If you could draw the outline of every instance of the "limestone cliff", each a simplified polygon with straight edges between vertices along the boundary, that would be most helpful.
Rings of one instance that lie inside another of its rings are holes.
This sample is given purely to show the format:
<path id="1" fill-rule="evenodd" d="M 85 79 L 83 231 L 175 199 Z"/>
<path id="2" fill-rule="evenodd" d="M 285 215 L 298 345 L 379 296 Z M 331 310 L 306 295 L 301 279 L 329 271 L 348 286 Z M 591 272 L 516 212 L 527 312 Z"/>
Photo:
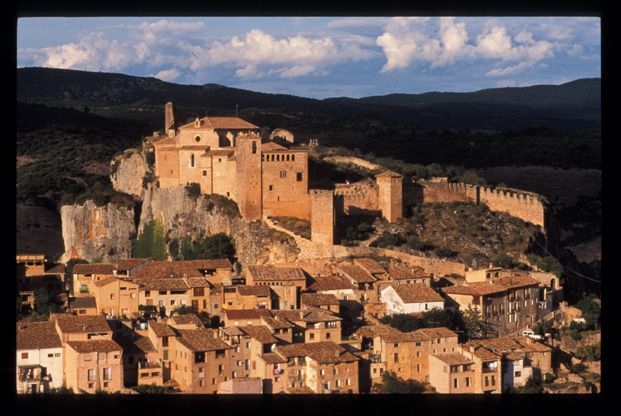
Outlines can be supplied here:
<path id="1" fill-rule="evenodd" d="M 141 198 L 143 197 L 145 191 L 143 187 L 142 180 L 149 168 L 144 151 L 136 149 L 128 149 L 120 155 L 115 157 L 111 162 L 111 170 L 110 179 L 115 190 L 122 192 Z"/>
<path id="2" fill-rule="evenodd" d="M 297 246 L 294 239 L 283 233 L 271 229 L 259 221 L 248 223 L 242 220 L 237 205 L 232 201 L 220 195 L 201 195 L 197 198 L 190 197 L 183 186 L 170 189 L 161 189 L 150 184 L 145 192 L 140 215 L 139 232 L 150 220 L 157 219 L 163 223 L 167 231 L 167 239 L 172 240 L 182 240 L 186 235 L 197 236 L 201 234 L 210 235 L 222 232 L 230 235 L 234 238 L 239 261 L 245 264 L 262 264 L 270 262 L 292 262 L 296 260 L 300 250 Z"/>
<path id="3" fill-rule="evenodd" d="M 66 205 L 61 207 L 62 236 L 64 241 L 65 252 L 60 261 L 65 262 L 72 258 L 80 258 L 88 260 L 100 259 L 104 262 L 124 258 L 131 257 L 131 242 L 136 234 L 133 209 L 112 204 L 98 206 L 89 200 L 82 205 Z"/>

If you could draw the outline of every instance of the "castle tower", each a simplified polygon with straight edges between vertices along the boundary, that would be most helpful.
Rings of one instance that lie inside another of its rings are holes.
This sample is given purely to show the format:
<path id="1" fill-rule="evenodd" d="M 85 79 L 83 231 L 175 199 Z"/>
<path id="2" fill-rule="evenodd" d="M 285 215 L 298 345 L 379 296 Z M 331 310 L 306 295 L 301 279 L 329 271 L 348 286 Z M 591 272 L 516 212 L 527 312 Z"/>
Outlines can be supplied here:
<path id="1" fill-rule="evenodd" d="M 391 171 L 387 171 L 376 176 L 376 180 L 379 190 L 379 207 L 384 218 L 391 223 L 395 222 L 403 216 L 403 177 L 399 174 Z"/>
<path id="2" fill-rule="evenodd" d="M 237 176 L 237 202 L 241 213 L 245 220 L 250 221 L 258 220 L 262 218 L 262 179 L 261 156 L 261 138 L 253 133 L 245 135 L 241 135 L 236 138 L 235 143 L 236 172 Z"/>
<path id="3" fill-rule="evenodd" d="M 164 133 L 170 137 L 174 137 L 175 131 L 174 125 L 175 123 L 173 109 L 173 103 L 168 101 L 165 105 L 165 120 Z"/>
<path id="4" fill-rule="evenodd" d="M 309 191 L 311 208 L 311 241 L 318 242 L 330 247 L 334 244 L 334 237 L 335 217 L 336 213 L 334 207 L 334 191 L 330 190 L 322 190 L 314 189 Z"/>

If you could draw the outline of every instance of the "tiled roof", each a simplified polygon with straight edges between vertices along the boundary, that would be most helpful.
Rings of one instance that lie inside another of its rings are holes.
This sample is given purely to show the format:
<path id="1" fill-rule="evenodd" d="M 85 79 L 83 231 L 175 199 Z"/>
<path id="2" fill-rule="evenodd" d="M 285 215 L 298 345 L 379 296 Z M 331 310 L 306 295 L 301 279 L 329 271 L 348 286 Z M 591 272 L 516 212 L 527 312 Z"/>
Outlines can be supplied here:
<path id="1" fill-rule="evenodd" d="M 431 278 L 431 275 L 427 274 L 424 269 L 419 267 L 413 268 L 407 268 L 401 267 L 397 268 L 395 267 L 391 267 L 387 269 L 390 279 L 395 280 L 418 279 L 427 278 Z"/>
<path id="2" fill-rule="evenodd" d="M 499 293 L 506 292 L 506 288 L 503 286 L 487 282 L 475 282 L 462 285 L 457 285 L 441 288 L 442 291 L 447 294 L 458 294 L 474 296 L 476 295 L 481 296 L 489 295 Z"/>
<path id="3" fill-rule="evenodd" d="M 268 344 L 277 343 L 278 340 L 273 336 L 271 332 L 267 327 L 258 325 L 260 326 L 238 326 L 242 331 L 249 336 L 256 339 L 258 341 L 263 344 Z"/>
<path id="4" fill-rule="evenodd" d="M 386 273 L 386 269 L 379 264 L 379 263 L 372 259 L 368 258 L 359 258 L 354 260 L 354 264 L 359 266 L 363 268 L 367 271 L 372 274 L 381 274 Z"/>
<path id="5" fill-rule="evenodd" d="M 173 329 L 164 322 L 158 322 L 154 320 L 149 320 L 148 322 L 148 326 L 153 329 L 154 334 L 159 337 L 168 336 L 176 336 L 176 334 Z"/>
<path id="6" fill-rule="evenodd" d="M 204 277 L 203 273 L 198 270 L 207 269 L 231 269 L 231 262 L 227 259 L 205 259 L 201 260 L 175 261 L 152 261 L 148 263 L 141 269 L 136 271 L 135 278 L 154 278 L 189 277 Z"/>
<path id="7" fill-rule="evenodd" d="M 493 279 L 494 283 L 505 287 L 508 289 L 513 289 L 528 286 L 535 285 L 539 286 L 539 280 L 526 276 L 509 276 L 507 277 Z"/>
<path id="8" fill-rule="evenodd" d="M 347 280 L 341 277 L 337 276 L 326 276 L 324 277 L 316 277 L 314 282 L 308 287 L 308 290 L 318 292 L 322 291 L 343 290 L 352 290 L 356 288 Z"/>
<path id="9" fill-rule="evenodd" d="M 266 309 L 248 309 L 244 310 L 240 309 L 227 309 L 223 311 L 227 320 L 248 320 L 259 319 L 263 316 L 267 317 L 271 317 L 270 311 Z"/>
<path id="10" fill-rule="evenodd" d="M 200 318 L 195 314 L 184 314 L 180 315 L 176 315 L 170 318 L 171 323 L 177 325 L 181 325 L 194 324 L 200 328 L 205 326 L 204 325 Z"/>
<path id="11" fill-rule="evenodd" d="M 427 285 L 418 283 L 413 283 L 411 284 L 405 284 L 393 285 L 391 286 L 404 303 L 438 302 L 442 302 L 444 300 L 440 295 Z"/>
<path id="12" fill-rule="evenodd" d="M 188 330 L 180 329 L 178 331 L 180 335 L 176 340 L 191 350 L 196 352 L 199 351 L 208 351 L 224 349 L 230 349 L 231 347 L 223 341 L 214 337 L 214 331 L 210 329 L 192 329 Z"/>
<path id="13" fill-rule="evenodd" d="M 301 303 L 305 305 L 315 306 L 332 305 L 339 305 L 339 301 L 334 294 L 329 294 L 305 293 L 301 294 Z"/>
<path id="14" fill-rule="evenodd" d="M 342 318 L 336 315 L 320 309 L 315 309 L 311 310 L 304 310 L 303 319 L 306 323 L 313 323 L 335 321 L 342 321 Z"/>
<path id="15" fill-rule="evenodd" d="M 214 156 L 229 156 L 235 153 L 233 149 L 215 149 L 213 150 L 209 150 L 203 155 L 201 155 L 207 157 Z"/>
<path id="16" fill-rule="evenodd" d="M 16 326 L 16 349 L 35 349 L 58 348 L 62 346 L 60 338 L 55 328 L 54 322 L 46 322 L 18 323 Z"/>
<path id="17" fill-rule="evenodd" d="M 331 341 L 327 341 L 323 342 L 282 345 L 277 347 L 275 352 L 286 358 L 292 357 L 307 356 L 320 363 L 334 363 L 358 361 L 360 359 L 347 351 L 342 347 Z"/>
<path id="18" fill-rule="evenodd" d="M 261 150 L 262 152 L 276 150 L 287 150 L 287 148 L 277 143 L 270 141 L 271 142 L 266 142 L 261 144 Z"/>
<path id="19" fill-rule="evenodd" d="M 144 290 L 188 290 L 190 287 L 186 281 L 182 278 L 156 278 L 154 279 L 136 279 L 135 282 L 139 284 Z"/>
<path id="20" fill-rule="evenodd" d="M 71 301 L 70 302 L 70 307 L 73 308 L 96 308 L 96 301 L 95 297 L 78 297 Z"/>
<path id="21" fill-rule="evenodd" d="M 282 358 L 279 354 L 275 353 L 265 353 L 260 356 L 267 364 L 273 364 L 286 363 L 288 359 Z"/>
<path id="22" fill-rule="evenodd" d="M 96 263 L 94 264 L 75 264 L 72 271 L 75 274 L 108 274 L 113 275 L 114 265 L 109 263 Z"/>
<path id="23" fill-rule="evenodd" d="M 174 138 L 170 137 L 169 137 L 156 141 L 152 143 L 157 146 L 166 145 L 174 145 L 175 143 L 175 142 Z"/>
<path id="24" fill-rule="evenodd" d="M 111 329 L 104 316 L 100 315 L 92 316 L 79 316 L 64 314 L 54 315 L 60 329 L 64 333 L 76 333 L 99 332 L 110 332 Z"/>
<path id="25" fill-rule="evenodd" d="M 118 333 L 114 333 L 113 336 L 113 340 L 119 344 L 123 350 L 124 354 L 138 354 L 142 353 L 155 352 L 156 350 L 149 338 L 136 334 L 136 338 L 132 338 L 128 336 L 123 336 Z"/>
<path id="26" fill-rule="evenodd" d="M 240 285 L 236 287 L 238 293 L 242 296 L 249 296 L 270 297 L 270 291 L 269 286 L 254 286 Z"/>
<path id="27" fill-rule="evenodd" d="M 208 279 L 204 277 L 190 277 L 186 279 L 186 280 L 190 288 L 199 287 L 210 287 L 211 285 Z"/>
<path id="28" fill-rule="evenodd" d="M 406 333 L 384 324 L 380 324 L 378 325 L 369 325 L 360 327 L 355 333 L 357 336 L 364 337 L 379 337 L 386 342 L 418 342 L 427 341 L 428 337 L 421 333 L 413 332 Z"/>
<path id="29" fill-rule="evenodd" d="M 463 355 L 459 353 L 438 353 L 436 354 L 431 354 L 443 362 L 449 365 L 471 364 L 475 363 Z"/>
<path id="30" fill-rule="evenodd" d="M 119 280 L 117 277 L 113 276 L 109 276 L 101 279 L 95 282 L 95 285 L 98 287 L 102 287 L 107 285 L 113 283 L 117 282 Z"/>
<path id="31" fill-rule="evenodd" d="M 447 338 L 452 338 L 452 337 L 456 338 L 459 336 L 455 332 L 445 327 L 434 327 L 430 328 L 421 328 L 413 332 L 415 333 L 424 335 L 428 337 L 428 339 Z"/>
<path id="32" fill-rule="evenodd" d="M 99 340 L 77 341 L 68 341 L 67 344 L 78 353 L 103 352 L 122 351 L 121 345 L 112 340 L 107 339 L 105 340 Z"/>
<path id="33" fill-rule="evenodd" d="M 293 325 L 283 320 L 270 317 L 263 316 L 261 319 L 265 324 L 267 326 L 272 329 L 284 329 L 293 327 Z"/>
<path id="34" fill-rule="evenodd" d="M 548 352 L 552 350 L 551 348 L 543 344 L 525 337 L 519 336 L 505 336 L 507 337 L 493 338 L 481 340 L 474 340 L 465 345 L 482 346 L 497 353 L 505 353 L 513 351 L 536 352 Z"/>
<path id="35" fill-rule="evenodd" d="M 497 360 L 501 358 L 500 355 L 497 354 L 483 347 L 477 347 L 479 348 L 474 348 L 473 354 L 479 358 L 483 360 Z"/>
<path id="36" fill-rule="evenodd" d="M 259 127 L 244 120 L 240 118 L 236 117 L 212 117 L 208 116 L 206 117 L 200 118 L 200 128 L 219 129 L 258 129 Z M 181 129 L 194 128 L 194 121 L 191 122 L 179 127 Z"/>
<path id="37" fill-rule="evenodd" d="M 358 283 L 366 283 L 375 282 L 376 279 L 359 266 L 351 266 L 343 265 L 338 267 L 338 270 L 345 274 Z"/>
<path id="38" fill-rule="evenodd" d="M 132 258 L 128 259 L 122 259 L 117 261 L 114 265 L 116 269 L 117 270 L 126 271 L 124 270 L 129 270 L 150 260 L 151 259 L 137 258 Z"/>
<path id="39" fill-rule="evenodd" d="M 298 309 L 299 310 L 278 310 L 274 311 L 274 316 L 279 319 L 288 321 L 293 322 L 299 321 L 303 321 L 303 311 Z"/>
<path id="40" fill-rule="evenodd" d="M 245 334 L 239 327 L 235 326 L 226 326 L 228 327 L 223 327 L 222 330 L 225 334 L 232 336 L 244 336 Z"/>
<path id="41" fill-rule="evenodd" d="M 248 266 L 248 272 L 254 281 L 278 281 L 282 280 L 286 281 L 305 280 L 305 276 L 301 268 L 297 267 L 266 265 L 257 265 L 253 266 Z"/>
<path id="42" fill-rule="evenodd" d="M 181 150 L 189 150 L 206 151 L 210 148 L 209 147 L 208 145 L 184 145 L 178 148 Z"/>

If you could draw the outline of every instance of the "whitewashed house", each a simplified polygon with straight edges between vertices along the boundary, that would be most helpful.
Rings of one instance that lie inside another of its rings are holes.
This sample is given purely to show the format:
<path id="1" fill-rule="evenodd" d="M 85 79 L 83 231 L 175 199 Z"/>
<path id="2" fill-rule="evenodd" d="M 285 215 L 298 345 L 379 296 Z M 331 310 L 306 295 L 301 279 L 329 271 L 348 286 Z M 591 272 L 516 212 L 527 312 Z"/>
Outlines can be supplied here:
<path id="1" fill-rule="evenodd" d="M 444 309 L 444 301 L 442 297 L 430 287 L 424 284 L 401 284 L 397 285 L 389 285 L 380 292 L 380 301 L 386 304 L 386 315 L 417 313 L 425 312 L 435 308 Z"/>
<path id="2" fill-rule="evenodd" d="M 47 392 L 51 388 L 58 388 L 63 386 L 63 350 L 60 338 L 53 322 L 35 322 L 31 323 L 16 323 L 16 385 L 18 394 L 39 393 Z"/>

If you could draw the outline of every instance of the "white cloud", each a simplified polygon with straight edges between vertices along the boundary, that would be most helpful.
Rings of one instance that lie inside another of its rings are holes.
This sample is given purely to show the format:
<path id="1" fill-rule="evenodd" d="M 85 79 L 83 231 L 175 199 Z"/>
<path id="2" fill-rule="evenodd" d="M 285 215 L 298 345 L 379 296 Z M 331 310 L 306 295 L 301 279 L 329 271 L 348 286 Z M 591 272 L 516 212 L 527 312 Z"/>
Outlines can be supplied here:
<path id="1" fill-rule="evenodd" d="M 178 78 L 181 74 L 177 69 L 173 68 L 171 68 L 171 69 L 159 71 L 157 74 L 153 75 L 154 77 L 167 82 L 171 82 Z"/>

